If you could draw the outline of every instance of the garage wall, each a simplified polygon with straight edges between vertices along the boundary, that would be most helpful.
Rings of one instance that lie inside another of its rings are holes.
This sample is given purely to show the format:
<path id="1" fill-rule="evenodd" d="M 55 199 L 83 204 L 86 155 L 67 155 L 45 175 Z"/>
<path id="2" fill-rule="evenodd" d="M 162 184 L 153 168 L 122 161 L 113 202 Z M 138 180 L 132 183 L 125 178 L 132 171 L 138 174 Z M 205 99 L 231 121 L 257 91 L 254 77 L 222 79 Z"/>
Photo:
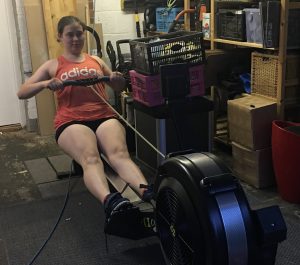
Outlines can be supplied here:
<path id="1" fill-rule="evenodd" d="M 0 59 L 1 57 L 0 72 L 1 85 L 0 94 L 0 126 L 8 126 L 11 128 L 20 128 L 20 126 L 24 125 L 26 118 L 22 110 L 25 104 L 17 99 L 16 94 L 22 81 L 20 62 L 20 57 L 18 51 L 18 42 L 16 37 L 17 33 L 16 28 L 15 9 L 12 1 L 1 0 L 0 3 L 1 16 L 0 14 L 1 21 L 0 25 L 2 37 L 1 42 L 1 46 Z"/>
<path id="2" fill-rule="evenodd" d="M 22 75 L 24 80 L 30 77 L 32 70 L 31 60 L 29 47 L 27 30 L 26 23 L 25 13 L 23 0 L 15 0 L 15 6 L 16 18 L 18 26 L 18 30 L 19 46 L 21 57 L 23 71 Z M 35 97 L 25 100 L 26 120 L 26 127 L 28 131 L 37 131 L 37 113 L 36 102 Z"/>
<path id="3" fill-rule="evenodd" d="M 104 41 L 105 46 L 108 40 L 111 40 L 116 50 L 115 44 L 117 40 L 124 39 L 130 39 L 137 38 L 136 34 L 135 19 L 134 14 L 121 11 L 121 7 L 120 0 L 95 0 L 95 21 L 102 24 L 103 29 Z M 142 28 L 143 14 L 139 14 L 141 30 L 142 33 Z M 126 53 L 126 47 L 124 47 L 125 51 Z"/>

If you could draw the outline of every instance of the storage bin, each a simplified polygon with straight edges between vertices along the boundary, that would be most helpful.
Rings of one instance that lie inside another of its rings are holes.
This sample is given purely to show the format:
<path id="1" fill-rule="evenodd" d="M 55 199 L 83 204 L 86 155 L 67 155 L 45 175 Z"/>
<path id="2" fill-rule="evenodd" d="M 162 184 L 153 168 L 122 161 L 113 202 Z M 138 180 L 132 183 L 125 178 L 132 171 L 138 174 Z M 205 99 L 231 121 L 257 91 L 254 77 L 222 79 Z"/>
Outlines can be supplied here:
<path id="1" fill-rule="evenodd" d="M 280 1 L 261 1 L 260 3 L 259 1 L 259 6 L 261 17 L 262 22 L 263 40 L 263 44 L 264 48 L 275 48 L 279 46 L 279 42 L 280 20 L 280 11 L 281 5 Z"/>
<path id="2" fill-rule="evenodd" d="M 271 55 L 257 52 L 253 52 L 251 62 L 251 85 L 252 93 L 263 95 L 272 98 L 277 98 L 277 92 L 279 76 L 279 57 L 276 55 Z M 292 89 L 290 89 L 289 80 L 291 80 L 291 84 L 295 87 L 299 87 L 299 78 L 298 78 L 300 67 L 300 54 L 291 54 L 287 56 L 286 71 L 285 81 L 286 79 L 286 90 L 291 90 L 291 93 L 288 92 L 285 96 L 285 99 L 290 101 L 294 99 L 289 97 L 293 95 Z"/>
<path id="3" fill-rule="evenodd" d="M 264 42 L 264 48 L 277 48 L 279 45 L 280 16 L 280 1 L 264 1 L 259 3 L 260 10 L 262 17 L 263 30 Z M 288 17 L 287 42 L 287 47 L 291 49 L 300 48 L 300 9 L 290 9 Z"/>
<path id="4" fill-rule="evenodd" d="M 205 61 L 205 52 L 203 44 L 203 34 L 200 32 L 192 32 L 180 31 L 178 32 L 164 34 L 154 37 L 142 38 L 130 41 L 131 54 L 135 71 L 148 75 L 158 74 L 160 65 L 186 62 L 192 65 L 204 63 Z"/>
<path id="5" fill-rule="evenodd" d="M 300 9 L 290 9 L 289 12 L 288 23 L 288 27 L 287 44 L 288 48 L 299 48 L 300 46 Z"/>
<path id="6" fill-rule="evenodd" d="M 245 73 L 240 75 L 239 76 L 239 77 L 243 83 L 245 92 L 249 94 L 251 94 L 251 75 L 249 73 Z"/>
<path id="7" fill-rule="evenodd" d="M 245 14 L 246 28 L 246 32 L 247 42 L 256 43 L 262 44 L 263 42 L 262 29 L 262 25 L 261 16 L 259 8 L 247 8 L 245 9 L 244 10 Z"/>
<path id="8" fill-rule="evenodd" d="M 170 9 L 163 7 L 159 8 L 156 8 L 156 31 L 161 32 L 168 32 L 170 26 L 175 19 L 178 14 L 184 9 L 180 8 L 174 8 Z M 184 19 L 183 15 L 179 20 L 178 23 L 179 23 L 183 24 L 184 20 Z"/>
<path id="9" fill-rule="evenodd" d="M 161 92 L 160 79 L 160 75 L 144 75 L 133 70 L 131 70 L 130 73 L 132 88 L 133 96 L 134 100 L 140 102 L 149 107 L 156 106 L 164 104 L 165 101 L 163 97 Z M 203 96 L 205 93 L 204 76 L 204 72 L 203 65 L 197 65 L 189 68 L 190 90 L 189 97 L 198 96 Z"/>
<path id="10" fill-rule="evenodd" d="M 219 9 L 218 13 L 216 14 L 217 18 L 217 36 L 220 38 L 239 41 L 245 41 L 246 39 L 245 22 L 245 14 L 243 10 L 227 9 Z"/>
<path id="11" fill-rule="evenodd" d="M 282 121 L 273 121 L 272 126 L 272 153 L 273 163 L 278 190 L 282 198 L 287 201 L 294 203 L 300 203 L 300 137 L 299 130 L 291 130 L 292 127 L 297 126 L 300 128 L 300 124 L 290 122 Z"/>

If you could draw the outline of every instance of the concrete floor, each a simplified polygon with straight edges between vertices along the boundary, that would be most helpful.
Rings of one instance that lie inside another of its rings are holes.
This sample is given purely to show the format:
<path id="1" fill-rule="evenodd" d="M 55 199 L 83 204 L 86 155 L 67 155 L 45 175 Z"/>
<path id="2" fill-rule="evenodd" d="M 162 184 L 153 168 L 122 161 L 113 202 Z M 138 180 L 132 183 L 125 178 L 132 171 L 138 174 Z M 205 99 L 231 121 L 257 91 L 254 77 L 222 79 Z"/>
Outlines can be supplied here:
<path id="1" fill-rule="evenodd" d="M 39 199 L 41 199 L 41 195 L 39 190 L 31 175 L 27 169 L 24 161 L 51 156 L 63 153 L 56 144 L 53 136 L 42 137 L 34 133 L 27 132 L 26 130 L 19 130 L 21 131 L 9 132 L 0 132 L 0 150 L 1 154 L 0 161 L 0 170 L 1 174 L 0 181 L 0 207 L 4 207 L 15 204 L 27 202 Z"/>
<path id="2" fill-rule="evenodd" d="M 43 196 L 40 186 L 35 182 L 26 166 L 25 161 L 53 156 L 62 155 L 63 153 L 57 146 L 53 136 L 40 136 L 35 133 L 31 133 L 23 130 L 12 132 L 0 132 L 0 194 L 0 208 L 9 207 L 18 204 L 30 202 L 37 200 L 41 200 Z M 300 233 L 299 225 L 300 223 L 300 206 L 283 201 L 280 197 L 275 187 L 270 189 L 258 190 L 244 183 L 241 183 L 249 200 L 251 206 L 256 207 L 262 207 L 272 205 L 279 205 L 285 218 L 294 224 L 298 225 L 296 230 L 298 240 Z M 230 153 L 219 148 L 213 152 L 222 158 L 229 167 L 231 166 L 231 158 Z M 277 264 L 300 264 L 300 255 L 294 252 L 292 261 L 286 258 L 282 257 L 283 262 Z M 290 243 L 289 248 L 295 244 L 300 243 L 295 241 Z M 297 249 L 296 244 L 294 247 Z"/>

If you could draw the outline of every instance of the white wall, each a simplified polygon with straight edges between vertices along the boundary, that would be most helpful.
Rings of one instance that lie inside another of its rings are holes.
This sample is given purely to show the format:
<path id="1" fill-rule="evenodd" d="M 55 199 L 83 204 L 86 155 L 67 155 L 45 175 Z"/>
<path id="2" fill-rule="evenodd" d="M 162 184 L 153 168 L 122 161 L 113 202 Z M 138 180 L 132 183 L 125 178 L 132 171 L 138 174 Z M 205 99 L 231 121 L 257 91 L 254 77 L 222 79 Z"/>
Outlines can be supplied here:
<path id="1" fill-rule="evenodd" d="M 103 50 L 106 55 L 105 49 L 107 41 L 110 40 L 116 49 L 115 44 L 117 40 L 126 39 L 133 39 L 137 38 L 136 31 L 135 17 L 133 13 L 129 13 L 121 11 L 121 7 L 120 0 L 95 0 L 95 19 L 96 23 L 102 23 L 104 38 L 104 45 Z M 141 34 L 143 30 L 142 24 L 143 18 L 143 14 L 139 14 Z M 121 46 L 122 52 L 123 54 L 123 48 L 126 53 L 126 45 Z M 129 51 L 129 45 L 128 47 L 128 53 Z"/>
<path id="2" fill-rule="evenodd" d="M 1 55 L 0 74 L 1 78 L 0 103 L 0 125 L 20 124 L 24 126 L 26 118 L 23 111 L 24 106 L 23 102 L 19 101 L 16 95 L 17 92 L 21 83 L 21 71 L 19 54 L 18 49 L 18 44 L 16 36 L 16 23 L 14 13 L 13 1 L 0 0 L 0 7 L 1 13 L 0 17 L 1 21 L 0 25 L 2 37 L 1 44 Z"/>
<path id="3" fill-rule="evenodd" d="M 32 70 L 31 60 L 29 47 L 27 29 L 26 24 L 26 20 L 24 7 L 23 0 L 15 0 L 16 6 L 16 17 L 18 25 L 19 35 L 18 33 L 19 43 L 19 47 L 21 55 L 23 72 L 23 80 L 25 80 L 30 77 Z M 25 100 L 27 116 L 27 122 L 29 118 L 29 120 L 33 120 L 37 119 L 37 115 L 36 102 L 34 97 L 27 100 Z"/>
<path id="4" fill-rule="evenodd" d="M 23 64 L 24 72 L 30 72 L 32 71 L 30 54 L 29 49 L 28 39 L 27 32 L 25 14 L 23 2 L 23 0 L 15 0 L 16 6 L 16 13 L 19 29 L 20 46 L 22 59 Z"/>

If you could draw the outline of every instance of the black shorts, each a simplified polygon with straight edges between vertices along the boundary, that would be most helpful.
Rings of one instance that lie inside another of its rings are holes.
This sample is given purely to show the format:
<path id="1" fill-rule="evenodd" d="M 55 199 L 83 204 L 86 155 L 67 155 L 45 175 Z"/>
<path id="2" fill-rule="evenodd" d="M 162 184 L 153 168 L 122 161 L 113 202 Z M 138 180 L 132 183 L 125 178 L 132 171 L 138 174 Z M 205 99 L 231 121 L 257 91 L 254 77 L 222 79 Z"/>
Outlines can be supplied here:
<path id="1" fill-rule="evenodd" d="M 80 124 L 88 127 L 95 132 L 96 132 L 97 128 L 104 122 L 110 119 L 117 119 L 114 117 L 107 117 L 109 118 L 104 118 L 96 120 L 88 121 L 72 121 L 64 124 L 57 128 L 56 132 L 55 133 L 55 139 L 57 143 L 59 137 L 64 130 L 66 128 L 71 125 L 76 124 Z"/>

